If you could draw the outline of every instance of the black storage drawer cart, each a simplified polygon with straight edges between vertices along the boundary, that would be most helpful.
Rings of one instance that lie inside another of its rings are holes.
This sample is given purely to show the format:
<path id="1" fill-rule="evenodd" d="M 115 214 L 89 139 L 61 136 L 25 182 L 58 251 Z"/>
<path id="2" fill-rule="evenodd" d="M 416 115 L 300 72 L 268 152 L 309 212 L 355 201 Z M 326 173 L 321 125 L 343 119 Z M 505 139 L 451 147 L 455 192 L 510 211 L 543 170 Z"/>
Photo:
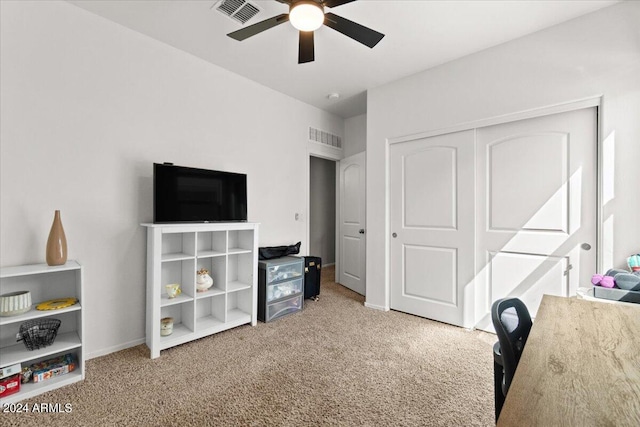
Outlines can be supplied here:
<path id="1" fill-rule="evenodd" d="M 300 311 L 303 307 L 304 293 L 304 258 L 292 256 L 288 256 L 279 258 L 259 261 L 258 278 L 258 312 L 257 316 L 259 320 L 266 322 Z"/>

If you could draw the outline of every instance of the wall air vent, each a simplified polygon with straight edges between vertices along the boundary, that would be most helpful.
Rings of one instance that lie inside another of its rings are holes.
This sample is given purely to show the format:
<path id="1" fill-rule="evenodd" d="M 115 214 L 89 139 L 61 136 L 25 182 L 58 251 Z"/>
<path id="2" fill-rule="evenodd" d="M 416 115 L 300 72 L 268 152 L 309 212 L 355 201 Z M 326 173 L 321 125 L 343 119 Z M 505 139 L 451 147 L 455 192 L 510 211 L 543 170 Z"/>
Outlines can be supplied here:
<path id="1" fill-rule="evenodd" d="M 221 13 L 237 22 L 244 24 L 256 15 L 257 15 L 260 10 L 257 6 L 244 0 L 221 0 L 212 6 Z"/>
<path id="2" fill-rule="evenodd" d="M 330 146 L 341 149 L 342 147 L 342 137 L 323 131 L 310 127 L 309 130 L 309 140 L 321 143 Z"/>

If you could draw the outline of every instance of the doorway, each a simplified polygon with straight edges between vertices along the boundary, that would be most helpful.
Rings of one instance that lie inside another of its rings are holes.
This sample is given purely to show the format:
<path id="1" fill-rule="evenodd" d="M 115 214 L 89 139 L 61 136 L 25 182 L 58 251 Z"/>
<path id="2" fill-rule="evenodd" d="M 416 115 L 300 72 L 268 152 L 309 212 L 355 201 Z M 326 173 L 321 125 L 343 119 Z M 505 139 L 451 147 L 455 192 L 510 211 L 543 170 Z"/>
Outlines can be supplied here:
<path id="1" fill-rule="evenodd" d="M 310 156 L 309 176 L 309 255 L 321 257 L 323 266 L 335 265 L 336 260 L 336 161 Z"/>

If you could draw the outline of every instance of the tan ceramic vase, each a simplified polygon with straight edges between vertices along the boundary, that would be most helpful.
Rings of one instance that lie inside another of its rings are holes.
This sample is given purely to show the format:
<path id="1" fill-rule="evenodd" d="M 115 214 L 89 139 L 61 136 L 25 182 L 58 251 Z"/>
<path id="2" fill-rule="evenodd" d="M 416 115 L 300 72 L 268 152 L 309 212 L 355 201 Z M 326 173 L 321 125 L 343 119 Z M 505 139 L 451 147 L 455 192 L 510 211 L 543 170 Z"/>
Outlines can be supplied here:
<path id="1" fill-rule="evenodd" d="M 67 243 L 66 238 L 62 224 L 59 210 L 56 209 L 53 222 L 47 242 L 46 253 L 46 261 L 49 266 L 64 265 L 67 260 Z"/>

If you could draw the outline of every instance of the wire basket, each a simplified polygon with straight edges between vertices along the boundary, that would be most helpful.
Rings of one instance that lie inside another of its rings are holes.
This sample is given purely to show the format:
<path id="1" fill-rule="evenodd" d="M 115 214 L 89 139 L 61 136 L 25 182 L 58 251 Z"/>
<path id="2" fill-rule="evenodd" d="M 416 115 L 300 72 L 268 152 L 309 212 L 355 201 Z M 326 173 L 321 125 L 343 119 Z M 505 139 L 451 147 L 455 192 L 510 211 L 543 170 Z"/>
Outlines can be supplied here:
<path id="1" fill-rule="evenodd" d="M 19 333 L 17 335 L 17 341 L 23 341 L 28 350 L 36 350 L 51 345 L 54 341 L 57 335 L 58 330 L 61 324 L 61 321 L 57 319 L 41 319 L 37 320 L 30 320 L 20 325 Z"/>

